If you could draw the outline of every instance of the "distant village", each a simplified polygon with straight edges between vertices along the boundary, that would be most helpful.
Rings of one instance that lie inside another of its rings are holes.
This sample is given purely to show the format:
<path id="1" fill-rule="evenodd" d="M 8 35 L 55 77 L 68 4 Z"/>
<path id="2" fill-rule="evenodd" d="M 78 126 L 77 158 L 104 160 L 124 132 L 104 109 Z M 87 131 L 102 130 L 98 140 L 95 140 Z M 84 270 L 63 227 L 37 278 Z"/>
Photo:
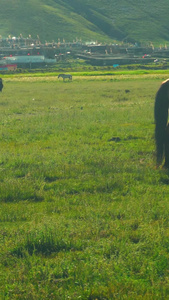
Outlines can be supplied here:
<path id="1" fill-rule="evenodd" d="M 169 58 L 169 50 L 166 46 L 157 48 L 155 48 L 152 44 L 148 46 L 141 46 L 137 44 L 102 44 L 95 42 L 82 43 L 78 41 L 68 42 L 62 41 L 47 43 L 49 42 L 41 43 L 40 38 L 34 39 L 30 36 L 24 39 L 22 36 L 14 37 L 9 36 L 8 38 L 0 38 L 0 71 L 14 71 L 18 68 L 33 68 L 42 67 L 49 65 L 54 65 L 69 58 L 82 59 L 87 63 L 94 66 L 111 66 L 116 67 L 120 65 L 156 63 L 160 60 L 167 61 Z"/>

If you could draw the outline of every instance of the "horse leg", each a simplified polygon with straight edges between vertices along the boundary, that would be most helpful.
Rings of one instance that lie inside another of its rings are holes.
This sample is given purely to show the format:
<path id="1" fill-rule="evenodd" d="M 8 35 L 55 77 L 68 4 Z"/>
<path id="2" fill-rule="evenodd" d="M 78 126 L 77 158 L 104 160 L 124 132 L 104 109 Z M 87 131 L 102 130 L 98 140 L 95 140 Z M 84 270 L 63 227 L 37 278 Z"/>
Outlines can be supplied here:
<path id="1" fill-rule="evenodd" d="M 157 167 L 160 166 L 163 160 L 164 151 L 165 145 L 166 127 L 167 126 L 163 127 L 162 125 L 162 127 L 158 125 L 158 127 L 156 124 L 155 133 L 156 149 L 156 161 Z"/>

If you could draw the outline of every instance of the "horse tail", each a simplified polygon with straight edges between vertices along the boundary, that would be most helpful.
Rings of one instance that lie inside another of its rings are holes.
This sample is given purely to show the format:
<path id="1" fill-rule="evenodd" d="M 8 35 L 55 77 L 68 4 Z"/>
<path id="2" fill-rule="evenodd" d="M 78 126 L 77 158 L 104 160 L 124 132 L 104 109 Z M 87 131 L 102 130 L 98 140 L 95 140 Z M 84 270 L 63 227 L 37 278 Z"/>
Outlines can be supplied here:
<path id="1" fill-rule="evenodd" d="M 162 83 L 156 95 L 155 102 L 154 112 L 155 118 L 155 132 L 156 150 L 156 154 L 157 164 L 161 164 L 163 159 L 165 147 L 166 137 L 166 129 L 168 121 L 168 117 L 169 97 L 169 79 Z"/>

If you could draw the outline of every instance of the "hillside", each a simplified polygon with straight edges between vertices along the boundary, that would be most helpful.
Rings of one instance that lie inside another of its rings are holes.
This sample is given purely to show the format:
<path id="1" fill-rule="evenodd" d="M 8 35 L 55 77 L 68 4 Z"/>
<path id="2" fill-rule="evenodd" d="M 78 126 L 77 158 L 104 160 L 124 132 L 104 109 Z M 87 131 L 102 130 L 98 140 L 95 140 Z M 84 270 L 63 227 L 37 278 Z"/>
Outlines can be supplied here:
<path id="1" fill-rule="evenodd" d="M 70 41 L 78 39 L 85 41 L 97 40 L 103 42 L 123 41 L 132 42 L 147 42 L 160 43 L 169 42 L 169 17 L 168 19 L 169 3 L 167 0 L 161 0 L 160 2 L 156 0 L 142 0 L 137 3 L 133 0 L 70 0 L 29 0 L 25 1 L 21 0 L 16 0 L 11 2 L 11 0 L 1 1 L 0 18 L 0 35 L 7 37 L 8 35 L 17 36 L 21 33 L 24 36 L 32 35 L 33 38 L 39 35 L 42 41 L 63 40 Z"/>

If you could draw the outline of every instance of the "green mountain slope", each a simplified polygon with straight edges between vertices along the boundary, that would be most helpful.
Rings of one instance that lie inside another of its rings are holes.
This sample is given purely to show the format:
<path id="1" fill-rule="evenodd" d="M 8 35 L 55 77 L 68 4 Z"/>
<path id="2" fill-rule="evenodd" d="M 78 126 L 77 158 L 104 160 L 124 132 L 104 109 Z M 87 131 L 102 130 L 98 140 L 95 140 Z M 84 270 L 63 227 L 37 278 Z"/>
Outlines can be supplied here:
<path id="1" fill-rule="evenodd" d="M 161 0 L 160 2 L 156 0 L 143 0 L 139 1 L 131 0 L 47 0 L 2 0 L 0 4 L 0 35 L 7 37 L 8 35 L 17 36 L 21 33 L 24 36 L 32 35 L 33 38 L 39 35 L 42 41 L 49 41 L 63 39 L 67 41 L 71 41 L 77 38 L 84 41 L 88 40 L 109 41 L 135 41 L 154 42 L 158 43 L 162 42 L 169 41 L 169 17 L 168 19 L 169 4 L 169 0 Z"/>

